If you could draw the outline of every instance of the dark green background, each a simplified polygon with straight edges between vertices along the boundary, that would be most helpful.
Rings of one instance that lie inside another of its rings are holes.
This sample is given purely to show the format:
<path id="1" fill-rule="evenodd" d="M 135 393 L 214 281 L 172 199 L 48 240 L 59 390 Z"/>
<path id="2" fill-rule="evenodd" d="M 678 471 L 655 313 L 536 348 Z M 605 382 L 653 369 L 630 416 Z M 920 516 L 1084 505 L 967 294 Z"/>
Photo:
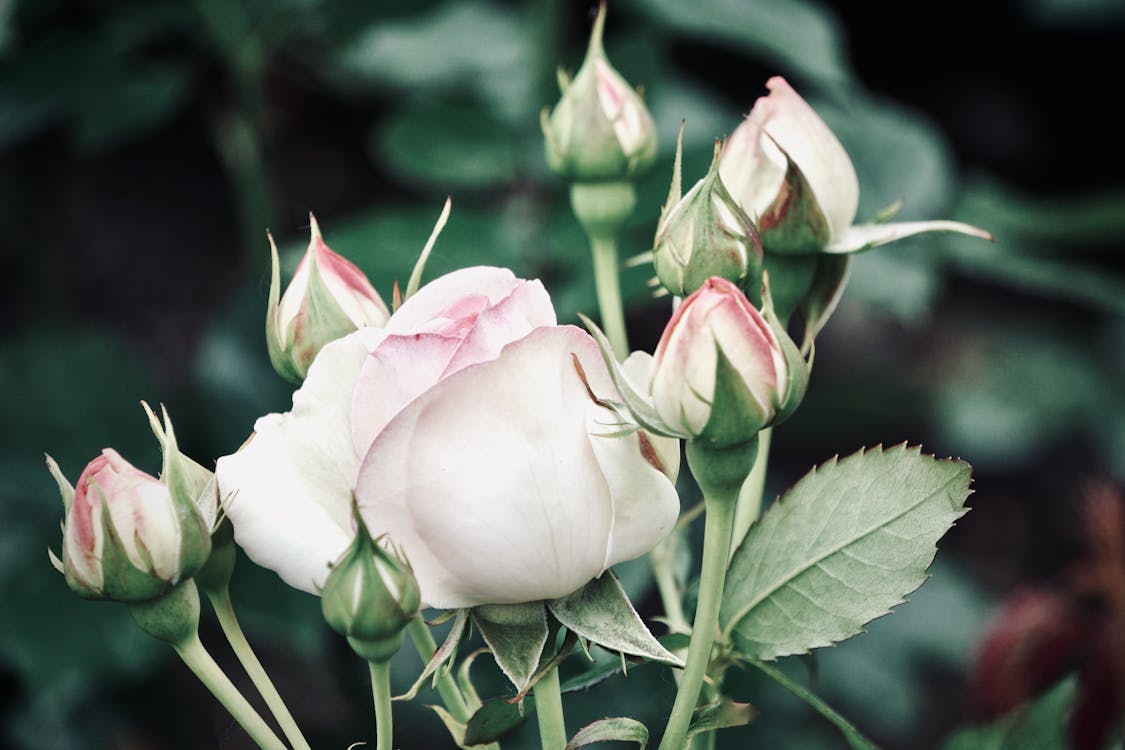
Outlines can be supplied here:
<path id="1" fill-rule="evenodd" d="M 137 401 L 167 404 L 187 453 L 205 463 L 238 447 L 258 414 L 287 407 L 289 390 L 269 368 L 263 340 L 268 227 L 281 242 L 290 271 L 306 241 L 308 211 L 315 211 L 329 244 L 358 263 L 387 298 L 394 280 L 404 281 L 447 194 L 454 213 L 435 250 L 428 277 L 469 264 L 498 263 L 545 282 L 564 320 L 595 309 L 587 249 L 566 205 L 565 187 L 546 170 L 538 128 L 538 110 L 555 102 L 554 65 L 578 66 L 590 17 L 585 3 L 313 1 L 84 2 L 0 1 L 0 736 L 0 745 L 27 750 L 249 747 L 247 739 L 168 651 L 138 635 L 120 606 L 79 601 L 47 563 L 46 547 L 58 547 L 61 507 L 41 455 L 48 450 L 73 480 L 99 449 L 112 445 L 141 468 L 157 470 L 157 450 Z M 626 256 L 647 250 L 670 174 L 673 134 L 686 117 L 685 181 L 702 176 L 714 138 L 731 131 L 773 74 L 782 73 L 817 107 L 850 151 L 861 179 L 860 220 L 902 197 L 902 218 L 959 218 L 991 229 L 997 244 L 946 236 L 907 241 L 858 258 L 845 301 L 821 338 L 810 395 L 798 415 L 777 432 L 769 488 L 777 492 L 818 461 L 874 443 L 919 442 L 939 456 L 962 456 L 976 466 L 974 509 L 945 539 L 933 577 L 899 613 L 872 624 L 870 633 L 820 655 L 817 688 L 875 739 L 891 748 L 930 748 L 971 716 L 964 680 L 984 624 L 997 601 L 1021 584 L 1051 582 L 1084 549 L 1076 503 L 1087 479 L 1125 477 L 1125 160 L 1115 104 L 1125 13 L 1113 0 L 1030 0 L 954 5 L 748 0 L 622 0 L 611 3 L 606 49 L 626 78 L 644 86 L 661 134 L 661 159 L 639 186 L 639 207 L 623 241 Z M 244 562 L 235 577 L 235 599 L 256 646 L 316 748 L 341 748 L 373 734 L 364 670 L 320 620 L 318 602 Z M 756 725 L 719 738 L 730 747 L 835 748 L 842 741 L 802 705 L 755 675 L 738 675 L 730 688 L 764 711 Z M 571 730 L 609 710 L 639 717 L 657 732 L 674 693 L 669 674 L 648 666 L 569 702 Z M 634 346 L 651 350 L 667 317 L 667 302 L 649 300 L 643 268 L 623 275 Z M 398 712 L 403 748 L 445 747 L 441 724 L 417 701 Z M 656 612 L 641 565 L 622 572 L 646 613 Z M 486 688 L 499 695 L 503 685 L 486 657 L 477 667 Z M 396 663 L 396 684 L 407 685 L 418 663 L 409 653 Z M 222 663 L 231 662 L 212 621 L 203 632 Z M 530 725 L 504 747 L 535 746 Z"/>

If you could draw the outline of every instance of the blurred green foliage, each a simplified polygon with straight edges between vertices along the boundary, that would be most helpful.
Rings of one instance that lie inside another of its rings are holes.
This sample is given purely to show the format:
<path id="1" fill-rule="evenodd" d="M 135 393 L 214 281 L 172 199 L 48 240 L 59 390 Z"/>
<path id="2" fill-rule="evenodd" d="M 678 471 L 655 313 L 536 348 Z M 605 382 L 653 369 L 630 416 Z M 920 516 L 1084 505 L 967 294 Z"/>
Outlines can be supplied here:
<path id="1" fill-rule="evenodd" d="M 267 226 L 280 237 L 289 273 L 304 247 L 305 211 L 316 210 L 329 244 L 364 268 L 382 294 L 407 277 L 447 194 L 454 212 L 435 249 L 427 276 L 471 264 L 500 264 L 545 281 L 564 321 L 595 308 L 588 252 L 561 185 L 544 165 L 537 112 L 556 101 L 554 66 L 577 67 L 588 22 L 586 8 L 552 0 L 519 3 L 496 0 L 359 2 L 349 0 L 139 1 L 0 0 L 0 385 L 0 743 L 14 748 L 245 747 L 245 741 L 161 649 L 138 634 L 121 608 L 76 600 L 47 563 L 45 546 L 58 546 L 61 507 L 41 456 L 48 450 L 73 480 L 100 448 L 112 445 L 143 469 L 157 470 L 157 451 L 137 401 L 167 402 L 185 450 L 203 463 L 236 449 L 260 414 L 287 408 L 289 390 L 270 370 L 263 342 Z M 987 227 L 999 238 L 993 246 L 957 237 L 917 239 L 858 257 L 844 303 L 820 341 L 811 395 L 797 417 L 778 432 L 770 486 L 779 491 L 815 462 L 875 442 L 917 441 L 977 465 L 977 508 L 952 535 L 931 580 L 900 611 L 810 663 L 816 688 L 886 747 L 934 747 L 966 716 L 963 678 L 992 602 L 1024 575 L 1060 569 L 1075 545 L 1067 536 L 1069 490 L 1089 474 L 1125 479 L 1125 210 L 1125 185 L 1112 148 L 1090 186 L 1064 193 L 1036 190 L 963 158 L 968 148 L 930 118 L 871 84 L 881 66 L 948 66 L 953 86 L 970 74 L 950 60 L 888 60 L 850 43 L 879 13 L 839 12 L 814 0 L 622 0 L 611 4 L 606 49 L 626 78 L 644 86 L 664 144 L 658 167 L 638 184 L 639 206 L 623 241 L 625 256 L 648 250 L 671 169 L 671 143 L 685 119 L 685 180 L 703 175 L 714 139 L 731 131 L 773 72 L 789 76 L 835 130 L 857 164 L 863 220 L 902 198 L 902 218 L 955 218 Z M 248 631 L 317 747 L 345 747 L 371 729 L 362 672 L 320 620 L 318 603 L 243 560 L 233 588 Z M 755 702 L 763 716 L 742 735 L 761 747 L 839 748 L 832 730 L 758 674 L 731 675 L 734 697 Z M 665 672 L 649 667 L 592 687 L 568 704 L 571 729 L 602 716 L 606 703 L 658 730 L 674 692 Z M 1047 47 L 1059 28 L 1091 44 L 1123 30 L 1119 3 L 1035 0 L 1010 9 Z M 666 319 L 667 303 L 650 300 L 645 267 L 622 276 L 635 345 L 651 349 Z M 417 703 L 399 712 L 405 747 L 445 747 L 437 718 Z M 489 696 L 505 689 L 495 666 L 482 658 L 474 668 Z M 411 683 L 418 659 L 404 652 L 395 661 L 396 686 Z M 649 580 L 641 563 L 622 577 L 642 603 Z M 504 747 L 534 747 L 535 727 L 525 725 Z M 1050 146 L 1100 153 L 1095 140 Z M 1065 711 L 1066 692 L 1054 692 L 1044 705 Z M 982 747 L 960 733 L 946 748 Z M 991 109 L 965 114 L 987 124 Z M 1012 568 L 989 567 L 1004 552 Z M 165 695 L 187 708 L 163 707 Z"/>

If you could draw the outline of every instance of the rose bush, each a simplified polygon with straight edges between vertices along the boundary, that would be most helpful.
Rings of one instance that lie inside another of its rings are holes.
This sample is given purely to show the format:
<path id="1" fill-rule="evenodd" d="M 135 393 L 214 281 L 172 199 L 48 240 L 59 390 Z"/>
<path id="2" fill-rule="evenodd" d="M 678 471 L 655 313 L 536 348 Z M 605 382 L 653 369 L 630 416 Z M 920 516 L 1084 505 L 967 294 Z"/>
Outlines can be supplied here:
<path id="1" fill-rule="evenodd" d="M 617 416 L 597 400 L 618 398 L 594 340 L 575 326 L 558 326 L 550 299 L 540 282 L 519 280 L 506 269 L 479 267 L 460 270 L 431 282 L 405 301 L 383 328 L 364 328 L 323 348 L 293 399 L 292 411 L 259 418 L 252 439 L 237 453 L 218 460 L 217 477 L 225 509 L 233 523 L 236 540 L 256 562 L 279 573 L 292 586 L 315 593 L 335 560 L 355 536 L 350 512 L 353 492 L 366 525 L 374 535 L 385 534 L 407 554 L 427 605 L 448 608 L 550 599 L 569 594 L 616 563 L 644 554 L 670 531 L 679 511 L 673 480 L 679 465 L 677 441 L 621 430 Z M 627 369 L 639 381 L 649 379 L 650 357 L 634 354 Z"/>

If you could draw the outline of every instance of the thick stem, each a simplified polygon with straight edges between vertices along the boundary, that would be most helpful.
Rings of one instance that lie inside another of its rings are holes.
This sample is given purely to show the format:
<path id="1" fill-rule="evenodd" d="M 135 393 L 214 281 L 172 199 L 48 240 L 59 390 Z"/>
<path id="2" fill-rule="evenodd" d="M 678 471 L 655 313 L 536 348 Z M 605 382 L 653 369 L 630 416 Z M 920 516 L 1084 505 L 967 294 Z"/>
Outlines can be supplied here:
<path id="1" fill-rule="evenodd" d="M 660 750 L 683 750 L 688 727 L 698 700 L 718 630 L 718 618 L 730 545 L 735 503 L 734 496 L 723 497 L 707 496 L 703 555 L 698 601 L 687 658 L 674 704 L 660 746 Z"/>
<path id="2" fill-rule="evenodd" d="M 376 726 L 377 739 L 376 750 L 393 750 L 393 727 L 390 676 L 390 660 L 379 662 L 369 662 Z"/>
<path id="3" fill-rule="evenodd" d="M 436 688 L 446 708 L 453 717 L 462 723 L 467 722 L 471 716 L 471 712 L 452 675 L 444 670 L 439 670 Z M 407 632 L 416 650 L 424 663 L 428 663 L 435 653 L 437 646 L 426 624 L 420 615 L 416 615 L 407 626 Z"/>
<path id="4" fill-rule="evenodd" d="M 772 428 L 766 428 L 758 434 L 758 452 L 751 473 L 743 484 L 738 496 L 733 527 L 731 556 L 748 532 L 750 527 L 760 515 L 762 505 L 772 432 Z"/>
<path id="5" fill-rule="evenodd" d="M 232 716 L 262 750 L 287 750 L 285 746 L 226 676 L 205 649 L 196 633 L 172 645 L 177 653 L 188 667 L 224 706 Z"/>
<path id="6" fill-rule="evenodd" d="M 618 360 L 622 361 L 628 354 L 628 344 L 620 290 L 618 260 L 615 238 L 611 237 L 591 237 L 596 291 L 602 325 Z"/>
<path id="7" fill-rule="evenodd" d="M 557 668 L 551 670 L 536 683 L 533 689 L 542 750 L 564 750 L 567 744 L 567 739 L 558 672 Z"/>
<path id="8" fill-rule="evenodd" d="M 235 614 L 229 593 L 229 588 L 224 587 L 218 590 L 204 589 L 213 607 L 220 625 L 232 649 L 267 705 L 294 750 L 311 750 L 310 745 L 304 737 L 292 715 L 249 644 Z"/>

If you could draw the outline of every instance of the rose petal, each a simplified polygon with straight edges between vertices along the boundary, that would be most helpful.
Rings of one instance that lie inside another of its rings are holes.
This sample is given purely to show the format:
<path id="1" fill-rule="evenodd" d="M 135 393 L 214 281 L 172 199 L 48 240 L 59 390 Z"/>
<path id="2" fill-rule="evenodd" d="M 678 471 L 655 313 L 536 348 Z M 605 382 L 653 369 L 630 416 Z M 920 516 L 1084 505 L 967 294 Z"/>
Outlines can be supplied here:
<path id="1" fill-rule="evenodd" d="M 418 330 L 426 323 L 436 317 L 452 303 L 468 295 L 484 295 L 494 304 L 509 295 L 520 282 L 509 269 L 479 266 L 454 271 L 426 284 L 406 300 L 398 310 L 392 315 L 385 328 L 390 333 L 412 333 Z"/>
<path id="2" fill-rule="evenodd" d="M 589 364 L 598 361 L 599 353 L 593 339 L 575 327 L 540 328 L 504 349 L 500 358 L 466 368 L 435 385 L 399 413 L 374 442 L 361 467 L 355 490 L 365 519 L 373 533 L 385 533 L 405 551 L 419 581 L 424 600 L 433 607 L 452 608 L 488 603 L 514 603 L 564 596 L 602 572 L 611 520 L 611 497 L 588 438 L 584 406 L 590 400 L 569 356 L 577 352 Z"/>
<path id="3" fill-rule="evenodd" d="M 613 505 L 613 523 L 605 552 L 604 568 L 645 554 L 671 531 L 679 514 L 679 499 L 673 482 L 665 472 L 671 469 L 673 477 L 678 466 L 678 441 L 644 435 L 638 431 L 622 436 L 619 420 L 612 412 L 589 401 L 585 410 L 590 443 L 610 491 Z M 655 449 L 654 440 L 675 445 L 676 466 L 665 467 L 663 452 Z M 655 466 L 654 462 L 659 463 L 663 471 Z"/>
<path id="4" fill-rule="evenodd" d="M 954 232 L 990 240 L 994 239 L 989 232 L 965 223 L 946 220 L 933 220 L 929 221 L 900 222 L 853 225 L 837 236 L 824 250 L 830 253 L 851 253 L 872 248 L 917 234 L 931 232 Z"/>
<path id="5" fill-rule="evenodd" d="M 290 586 L 316 594 L 332 563 L 353 539 L 350 511 L 353 484 L 358 465 L 350 440 L 349 419 L 351 397 L 361 366 L 368 355 L 361 331 L 326 345 L 311 366 L 303 386 L 294 394 L 292 412 L 264 416 L 255 423 L 255 434 L 239 452 L 218 460 L 216 475 L 224 510 L 232 521 L 236 541 L 256 563 L 277 572 Z"/>
<path id="6" fill-rule="evenodd" d="M 768 138 L 763 138 L 764 129 L 762 120 L 750 116 L 743 120 L 724 144 L 720 164 L 720 178 L 730 194 L 749 216 L 757 220 L 772 204 L 780 191 L 785 178 L 787 166 L 786 158 Z"/>
<path id="7" fill-rule="evenodd" d="M 783 78 L 774 76 L 767 83 L 770 94 L 757 100 L 749 118 L 762 122 L 764 130 L 789 156 L 802 172 L 829 224 L 832 238 L 840 237 L 853 221 L 858 206 L 859 186 L 853 165 L 842 145 L 821 118 L 792 88 Z"/>

